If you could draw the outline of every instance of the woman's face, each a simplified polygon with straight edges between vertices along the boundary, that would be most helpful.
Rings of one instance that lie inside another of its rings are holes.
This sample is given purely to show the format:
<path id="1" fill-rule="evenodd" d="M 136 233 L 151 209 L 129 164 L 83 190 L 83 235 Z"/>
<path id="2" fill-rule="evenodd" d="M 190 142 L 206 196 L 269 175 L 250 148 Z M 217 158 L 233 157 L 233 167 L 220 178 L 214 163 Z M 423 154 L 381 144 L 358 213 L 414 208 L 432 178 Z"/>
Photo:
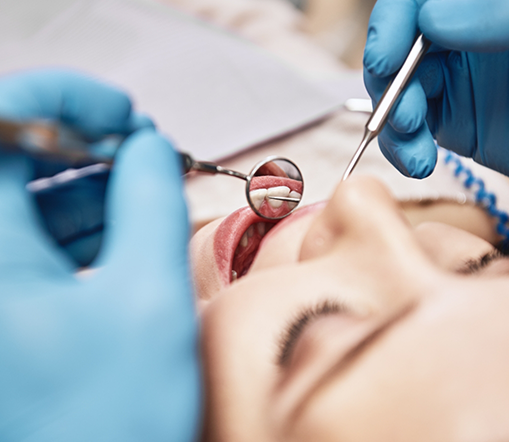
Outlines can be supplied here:
<path id="1" fill-rule="evenodd" d="M 329 202 L 296 212 L 266 233 L 251 265 L 254 248 L 266 228 L 258 224 L 241 240 L 250 223 L 262 221 L 244 209 L 201 230 L 192 240 L 192 254 L 202 317 L 203 351 L 206 391 L 206 420 L 204 432 L 206 441 L 238 442 L 251 441 L 406 441 L 509 441 L 509 260 L 494 254 L 492 245 L 462 230 L 432 222 L 412 228 L 386 189 L 375 179 L 354 177 L 339 186 Z M 236 269 L 238 279 L 230 283 L 232 268 Z"/>

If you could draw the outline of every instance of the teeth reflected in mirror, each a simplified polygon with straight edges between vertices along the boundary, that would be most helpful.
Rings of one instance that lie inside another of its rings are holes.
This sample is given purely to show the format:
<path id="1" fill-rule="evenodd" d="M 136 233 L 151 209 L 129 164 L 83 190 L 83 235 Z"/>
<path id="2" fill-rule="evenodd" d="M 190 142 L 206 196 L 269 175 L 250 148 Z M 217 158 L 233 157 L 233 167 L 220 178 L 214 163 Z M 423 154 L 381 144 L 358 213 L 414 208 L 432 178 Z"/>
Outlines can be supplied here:
<path id="1" fill-rule="evenodd" d="M 248 187 L 248 196 L 251 208 L 260 216 L 269 219 L 279 219 L 283 218 L 292 212 L 298 205 L 302 197 L 303 187 L 303 181 L 302 176 L 297 166 L 289 160 L 278 158 L 261 163 L 251 172 Z"/>
<path id="2" fill-rule="evenodd" d="M 254 190 L 250 191 L 249 196 L 250 194 L 250 199 L 252 203 L 256 209 L 260 209 L 260 207 L 263 201 L 264 201 L 267 194 L 267 189 L 256 189 L 258 190 Z"/>
<path id="3" fill-rule="evenodd" d="M 273 187 L 268 189 L 267 192 L 267 198 L 270 205 L 274 208 L 278 208 L 282 206 L 283 202 L 284 201 L 276 198 L 271 198 L 274 197 L 289 197 L 290 189 L 289 187 L 285 186 L 280 186 L 278 187 Z"/>

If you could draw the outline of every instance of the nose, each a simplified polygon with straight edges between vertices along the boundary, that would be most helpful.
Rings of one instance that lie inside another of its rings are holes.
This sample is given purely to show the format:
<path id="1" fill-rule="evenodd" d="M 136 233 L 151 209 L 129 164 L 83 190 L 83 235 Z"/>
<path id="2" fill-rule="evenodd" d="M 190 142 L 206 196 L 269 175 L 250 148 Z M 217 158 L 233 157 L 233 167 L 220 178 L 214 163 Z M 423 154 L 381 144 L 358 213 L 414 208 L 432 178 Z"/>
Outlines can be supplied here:
<path id="1" fill-rule="evenodd" d="M 323 211 L 316 219 L 309 229 L 302 243 L 300 255 L 301 260 L 311 259 L 329 253 L 341 244 L 355 242 L 358 247 L 369 242 L 375 248 L 393 247 L 399 242 L 411 243 L 415 241 L 410 232 L 410 227 L 398 203 L 383 184 L 375 178 L 359 176 L 355 176 L 339 184 Z"/>
<path id="2" fill-rule="evenodd" d="M 422 249 L 398 203 L 383 184 L 374 178 L 354 176 L 339 184 L 327 205 L 310 226 L 301 245 L 300 261 L 321 259 L 321 266 L 330 266 L 342 279 L 337 283 L 344 285 L 346 276 L 358 293 L 370 293 L 369 298 L 374 301 L 375 306 L 386 305 L 387 301 L 392 305 L 393 301 L 414 298 L 428 286 L 436 271 L 432 263 Z"/>

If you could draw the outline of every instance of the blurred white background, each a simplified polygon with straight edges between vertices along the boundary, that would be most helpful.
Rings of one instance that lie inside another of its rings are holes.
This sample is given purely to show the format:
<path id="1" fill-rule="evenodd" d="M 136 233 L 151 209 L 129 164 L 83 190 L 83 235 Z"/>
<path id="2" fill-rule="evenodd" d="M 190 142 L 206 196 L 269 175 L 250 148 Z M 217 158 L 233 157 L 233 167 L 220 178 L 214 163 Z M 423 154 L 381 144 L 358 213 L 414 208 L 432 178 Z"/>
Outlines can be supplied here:
<path id="1" fill-rule="evenodd" d="M 365 42 L 369 17 L 376 0 L 291 0 L 293 4 L 303 11 L 307 20 L 307 31 L 317 43 L 338 57 L 346 66 L 356 69 L 362 69 L 362 58 Z"/>

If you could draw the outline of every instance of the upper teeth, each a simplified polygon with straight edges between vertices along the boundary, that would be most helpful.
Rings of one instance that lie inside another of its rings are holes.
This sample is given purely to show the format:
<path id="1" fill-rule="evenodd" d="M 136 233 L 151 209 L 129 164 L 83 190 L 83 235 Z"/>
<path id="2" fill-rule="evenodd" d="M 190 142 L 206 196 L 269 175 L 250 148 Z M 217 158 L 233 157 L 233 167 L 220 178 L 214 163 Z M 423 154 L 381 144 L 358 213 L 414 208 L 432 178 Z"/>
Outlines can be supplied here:
<path id="1" fill-rule="evenodd" d="M 249 243 L 249 238 L 253 237 L 255 233 L 255 227 L 256 225 L 256 230 L 260 236 L 261 238 L 265 235 L 269 228 L 269 225 L 265 223 L 261 222 L 257 223 L 254 223 L 256 224 L 250 226 L 242 236 L 239 242 L 239 246 L 242 247 L 246 247 Z"/>
<path id="2" fill-rule="evenodd" d="M 255 208 L 259 209 L 264 200 L 268 198 L 268 203 L 274 208 L 279 208 L 283 204 L 284 200 L 271 199 L 272 196 L 281 197 L 301 198 L 301 194 L 294 191 L 290 191 L 290 188 L 286 186 L 280 186 L 276 187 L 272 187 L 267 189 L 257 189 L 250 192 L 250 198 Z M 287 202 L 290 208 L 294 208 L 298 203 L 292 202 Z"/>
<path id="3" fill-rule="evenodd" d="M 242 247 L 246 247 L 248 244 L 248 235 L 246 231 L 241 238 L 240 243 L 240 244 Z"/>
<path id="4" fill-rule="evenodd" d="M 282 197 L 288 197 L 290 192 L 290 188 L 286 186 L 277 186 L 279 187 L 275 187 L 269 188 L 267 190 L 267 197 L 273 196 Z M 281 206 L 283 202 L 282 200 L 268 199 L 269 204 L 274 208 L 277 208 Z"/>
<path id="5" fill-rule="evenodd" d="M 250 197 L 251 201 L 257 210 L 258 209 L 259 209 L 267 194 L 267 189 L 258 189 L 256 190 L 250 191 Z"/>

